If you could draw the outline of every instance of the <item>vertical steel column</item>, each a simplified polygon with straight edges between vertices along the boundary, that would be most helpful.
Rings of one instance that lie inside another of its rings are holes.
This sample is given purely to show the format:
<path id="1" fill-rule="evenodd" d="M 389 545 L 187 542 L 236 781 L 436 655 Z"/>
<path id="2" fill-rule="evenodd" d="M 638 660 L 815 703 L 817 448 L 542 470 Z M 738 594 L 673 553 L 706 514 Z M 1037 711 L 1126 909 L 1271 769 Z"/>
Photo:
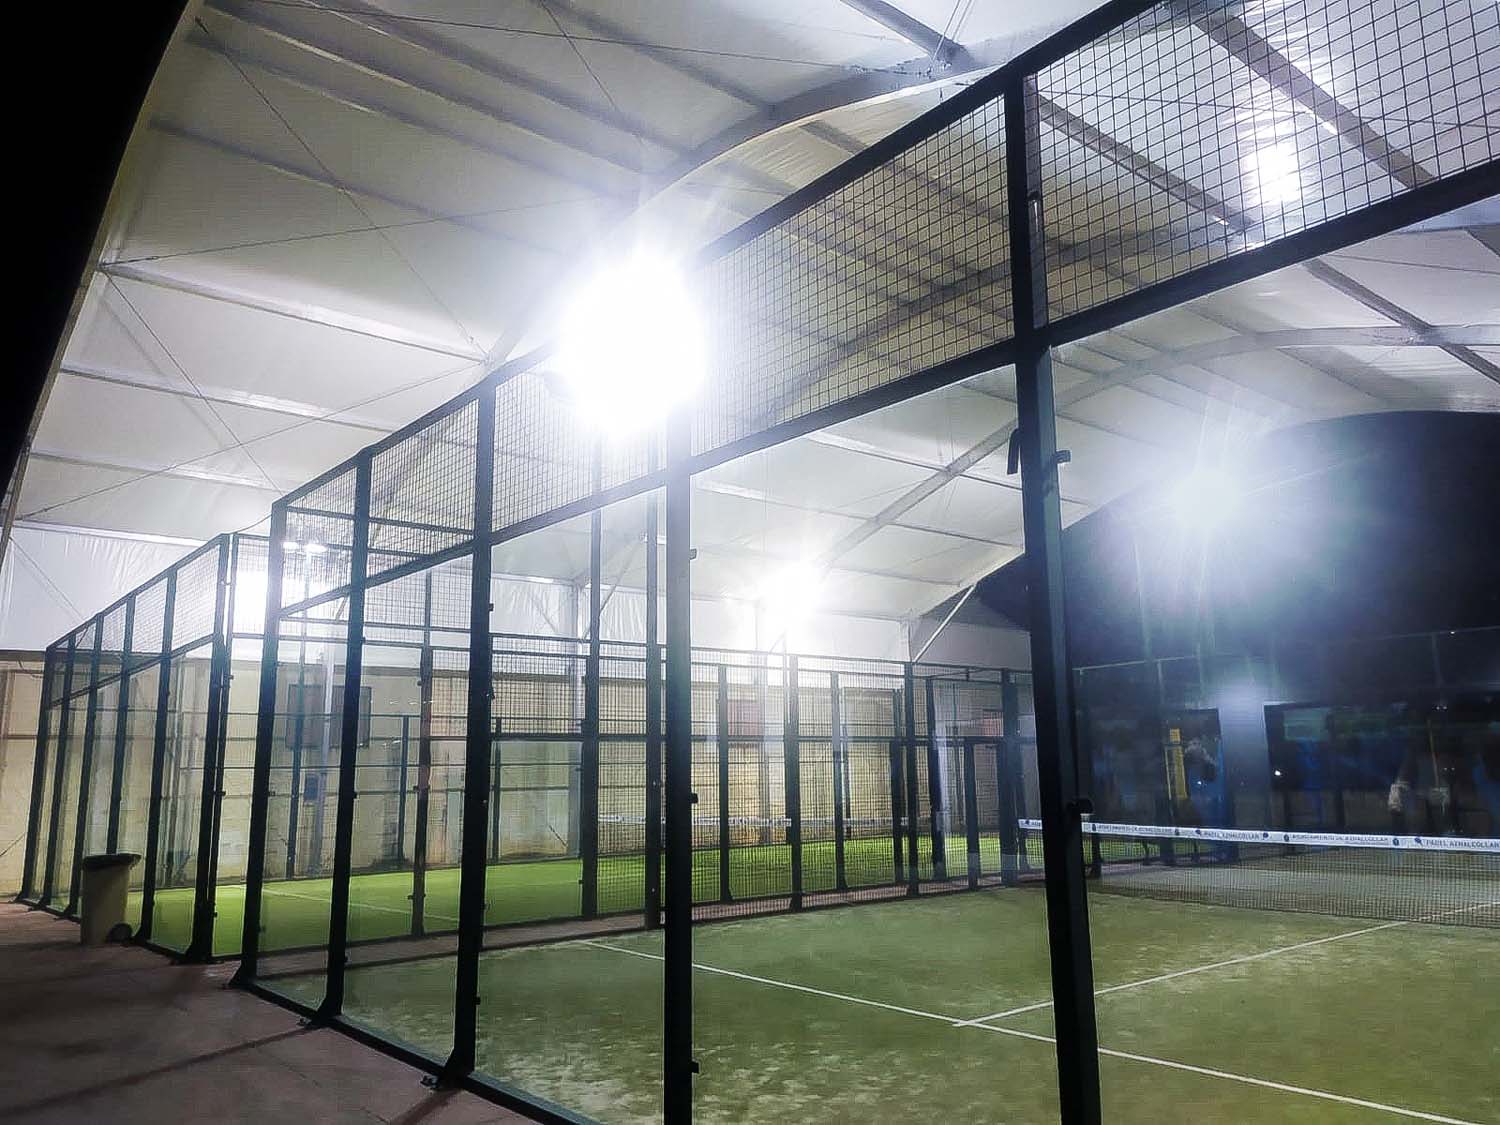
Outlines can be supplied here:
<path id="1" fill-rule="evenodd" d="M 492 744 L 493 652 L 491 633 L 491 586 L 496 406 L 494 382 L 486 384 L 477 397 L 474 509 L 474 546 L 471 569 L 464 784 L 454 1018 L 454 1047 L 444 1067 L 443 1079 L 452 1083 L 472 1071 L 475 1063 L 476 1020 L 479 1004 L 479 964 L 486 909 L 486 826 Z"/>
<path id="2" fill-rule="evenodd" d="M 584 708 L 580 768 L 580 803 L 581 913 L 584 918 L 594 918 L 598 911 L 600 740 L 600 622 L 602 603 L 602 511 L 596 508 L 590 516 L 590 579 L 588 641 L 584 670 Z M 595 449 L 595 489 L 599 487 L 599 452 Z"/>
<path id="3" fill-rule="evenodd" d="M 663 1073 L 663 1108 L 665 1125 L 685 1125 L 692 1120 L 693 1077 L 698 1065 L 693 1061 L 692 874 L 692 801 L 691 562 L 691 475 L 684 465 L 691 451 L 691 423 L 686 413 L 678 412 L 669 418 L 666 464 L 666 693 L 665 846 L 666 857 L 663 998 L 664 1032 Z"/>
<path id="4" fill-rule="evenodd" d="M 1006 86 L 1004 111 L 1013 308 L 1017 351 L 1017 398 L 1026 554 L 1029 563 L 1030 625 L 1054 1011 L 1061 1114 L 1064 1125 L 1092 1125 L 1100 1121 L 1099 1076 L 1081 826 L 1083 804 L 1078 795 L 1065 642 L 1058 457 L 1050 348 L 1045 332 L 1048 316 L 1040 167 L 1039 110 L 1034 76 L 1018 76 Z"/>
<path id="5" fill-rule="evenodd" d="M 977 889 L 982 871 L 981 839 L 977 798 L 977 783 L 975 775 L 975 746 L 974 739 L 967 737 L 962 740 L 967 856 L 967 877 L 969 889 Z"/>
<path id="6" fill-rule="evenodd" d="M 235 600 L 239 566 L 241 540 L 237 532 L 229 535 L 229 567 L 224 612 L 225 618 L 223 632 L 226 646 L 222 681 L 222 699 L 218 727 L 215 733 L 217 752 L 211 851 L 214 863 L 210 884 L 210 890 L 216 907 L 218 872 L 217 860 L 220 846 L 223 804 L 226 793 L 228 731 L 231 708 L 233 669 L 233 644 L 235 637 L 236 605 Z"/>
<path id="7" fill-rule="evenodd" d="M 143 893 L 140 929 L 137 936 L 142 940 L 149 940 L 153 930 L 155 897 L 160 854 L 161 814 L 169 711 L 171 702 L 172 649 L 173 645 L 175 605 L 178 571 L 174 568 L 168 575 L 165 591 L 162 633 L 162 651 L 159 664 L 159 676 L 153 740 L 153 751 L 148 806 L 147 843 L 143 876 Z"/>
<path id="8" fill-rule="evenodd" d="M 904 840 L 903 825 L 905 801 L 905 780 L 904 757 L 902 739 L 895 733 L 899 730 L 901 712 L 900 693 L 899 688 L 891 692 L 891 725 L 892 737 L 888 748 L 889 760 L 891 811 L 891 829 L 893 852 L 893 882 L 898 885 L 906 882 L 904 857 Z"/>
<path id="9" fill-rule="evenodd" d="M 915 697 L 914 669 L 909 661 L 904 667 L 902 696 L 904 712 L 904 754 L 907 783 L 906 787 L 907 879 L 908 895 L 919 894 L 920 874 L 919 827 L 920 808 L 916 750 Z M 929 776 L 929 790 L 933 780 Z"/>
<path id="10" fill-rule="evenodd" d="M 249 824 L 247 835 L 247 859 L 244 914 L 240 964 L 233 978 L 236 983 L 248 981 L 256 975 L 260 933 L 260 923 L 269 813 L 271 762 L 275 741 L 280 608 L 282 599 L 283 544 L 286 534 L 287 515 L 285 505 L 278 502 L 272 505 L 269 534 L 262 648 L 257 709 L 256 739 Z"/>
<path id="11" fill-rule="evenodd" d="M 103 615 L 95 619 L 94 629 L 95 633 L 94 648 L 90 658 L 90 668 L 77 811 L 72 858 L 72 869 L 69 875 L 69 898 L 64 912 L 71 915 L 78 911 L 81 874 L 80 863 L 87 837 L 89 801 L 91 795 L 94 748 L 97 725 L 97 686 L 103 630 Z"/>
<path id="12" fill-rule="evenodd" d="M 133 643 L 135 597 L 132 593 L 127 600 L 117 693 L 113 765 L 106 837 L 106 851 L 112 853 L 119 849 L 119 828 L 128 739 L 130 670 L 129 661 Z"/>
<path id="13" fill-rule="evenodd" d="M 44 773 L 51 764 L 48 754 L 48 743 L 52 685 L 55 672 L 56 646 L 47 648 L 44 659 L 39 715 L 35 749 L 32 785 L 21 886 L 18 899 L 24 901 L 34 901 L 40 896 L 35 871 L 39 842 L 41 810 L 45 785 Z"/>
<path id="14" fill-rule="evenodd" d="M 719 855 L 719 900 L 726 903 L 732 901 L 731 878 L 730 769 L 729 703 L 727 666 L 721 663 L 717 666 L 716 729 L 717 794 Z"/>
<path id="15" fill-rule="evenodd" d="M 830 744 L 832 764 L 835 874 L 835 888 L 840 891 L 848 890 L 845 847 L 845 834 L 846 830 L 844 800 L 845 776 L 847 771 L 846 750 L 842 721 L 839 678 L 837 670 L 829 672 L 830 694 Z"/>
<path id="16" fill-rule="evenodd" d="M 46 853 L 41 892 L 38 900 L 41 905 L 50 906 L 55 892 L 56 851 L 59 833 L 59 822 L 64 784 L 70 706 L 77 633 L 69 635 L 66 646 L 62 700 L 59 709 L 53 786 Z"/>
<path id="17" fill-rule="evenodd" d="M 434 653 L 432 645 L 432 574 L 429 569 L 424 575 L 422 646 L 419 657 L 419 711 L 417 779 L 415 788 L 416 800 L 412 860 L 413 877 L 412 906 L 412 936 L 422 936 L 425 931 L 425 886 L 427 869 L 432 757 L 434 683 Z"/>
<path id="18" fill-rule="evenodd" d="M 930 675 L 924 678 L 925 693 L 926 751 L 931 822 L 930 831 L 933 853 L 933 878 L 941 883 L 947 880 L 946 826 L 943 822 L 945 808 L 944 779 L 938 744 L 934 682 Z"/>
<path id="19" fill-rule="evenodd" d="M 1019 870 L 1025 868 L 1024 839 L 1018 820 L 1024 808 L 1016 781 L 1020 759 L 1019 692 L 1012 671 L 1002 671 L 1002 741 L 996 746 L 996 774 L 999 815 L 998 833 L 1000 842 L 1002 883 L 1010 887 L 1018 882 Z"/>
<path id="20" fill-rule="evenodd" d="M 654 492 L 647 495 L 645 573 L 645 654 L 644 677 L 645 703 L 645 883 L 644 894 L 645 926 L 653 929 L 661 926 L 662 784 L 662 684 L 661 649 L 658 641 L 659 587 L 658 560 L 658 500 Z M 655 448 L 653 444 L 650 468 L 655 469 Z"/>
<path id="21" fill-rule="evenodd" d="M 804 889 L 802 835 L 802 810 L 800 784 L 800 689 L 798 659 L 793 653 L 785 656 L 784 698 L 784 727 L 783 740 L 785 811 L 788 823 L 787 834 L 791 865 L 791 910 L 802 909 Z"/>
<path id="22" fill-rule="evenodd" d="M 400 717 L 399 755 L 398 774 L 397 829 L 396 838 L 397 842 L 396 861 L 398 865 L 403 865 L 409 860 L 406 844 L 407 810 L 408 796 L 411 792 L 410 783 L 410 716 L 403 713 Z"/>
<path id="23" fill-rule="evenodd" d="M 342 1009 L 347 958 L 348 914 L 359 744 L 359 730 L 370 505 L 372 456 L 367 452 L 360 456 L 356 465 L 350 558 L 350 582 L 347 606 L 344 678 L 340 730 L 337 805 L 335 811 L 334 845 L 325 995 L 318 1011 L 318 1020 L 337 1018 Z"/>
<path id="24" fill-rule="evenodd" d="M 222 744 L 219 737 L 227 703 L 229 650 L 226 633 L 227 602 L 229 591 L 230 540 L 224 535 L 219 546 L 213 633 L 209 677 L 209 691 L 204 736 L 202 779 L 199 798 L 199 824 L 191 941 L 184 955 L 186 960 L 206 960 L 211 958 L 215 915 L 216 859 L 214 846 L 216 815 L 220 797 L 219 776 L 222 765 Z"/>

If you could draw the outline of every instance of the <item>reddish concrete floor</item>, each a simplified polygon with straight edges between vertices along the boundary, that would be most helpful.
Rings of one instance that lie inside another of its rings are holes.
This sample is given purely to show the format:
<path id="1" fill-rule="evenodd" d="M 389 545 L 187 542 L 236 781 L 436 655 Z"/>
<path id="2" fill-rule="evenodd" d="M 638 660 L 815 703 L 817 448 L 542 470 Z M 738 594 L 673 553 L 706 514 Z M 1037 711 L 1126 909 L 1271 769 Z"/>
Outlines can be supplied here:
<path id="1" fill-rule="evenodd" d="M 240 991 L 223 988 L 233 966 L 181 966 L 139 948 L 79 946 L 77 925 L 8 903 L 0 905 L 0 1119 L 10 1123 L 74 1122 L 145 1123 L 212 1121 L 219 1125 L 240 1122 L 386 1122 L 398 1125 L 477 1125 L 482 1122 L 513 1123 L 523 1119 L 468 1093 L 424 1088 L 420 1073 L 335 1031 L 304 1029 L 293 1014 Z"/>

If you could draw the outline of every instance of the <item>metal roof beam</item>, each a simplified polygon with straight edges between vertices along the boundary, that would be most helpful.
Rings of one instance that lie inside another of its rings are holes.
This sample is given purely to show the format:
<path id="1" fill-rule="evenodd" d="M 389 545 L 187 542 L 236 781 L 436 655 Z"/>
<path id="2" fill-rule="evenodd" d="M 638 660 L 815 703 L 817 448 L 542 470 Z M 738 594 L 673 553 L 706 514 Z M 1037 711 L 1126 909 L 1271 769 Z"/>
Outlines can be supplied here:
<path id="1" fill-rule="evenodd" d="M 166 477 L 204 482 L 279 495 L 284 490 L 261 479 L 197 468 L 190 464 L 158 466 L 137 462 L 98 459 L 60 451 L 41 449 L 33 447 L 28 455 L 30 459 L 114 472 L 140 474 L 137 478 Z M 88 498 L 78 497 L 73 500 L 48 505 L 49 510 Z M 28 518 L 37 513 L 28 513 L 17 518 Z"/>
<path id="2" fill-rule="evenodd" d="M 1434 332 L 1434 326 L 1365 286 L 1322 259 L 1312 259 L 1302 264 L 1306 271 L 1327 285 L 1369 309 L 1406 328 L 1423 333 Z M 1436 345 L 1445 353 L 1491 381 L 1500 384 L 1500 367 L 1463 343 L 1445 343 Z"/>
<path id="3" fill-rule="evenodd" d="M 197 281 L 158 272 L 141 262 L 126 263 L 101 263 L 96 270 L 106 276 L 222 302 L 316 325 L 347 332 L 422 351 L 474 362 L 484 358 L 476 350 L 440 343 L 420 334 L 386 323 L 304 302 L 246 292 L 209 282 Z"/>
<path id="4" fill-rule="evenodd" d="M 1356 113 L 1323 88 L 1255 30 L 1233 14 L 1231 8 L 1217 8 L 1195 4 L 1188 0 L 1172 0 L 1171 7 L 1275 90 L 1302 105 L 1360 155 L 1407 188 L 1423 185 L 1436 178 L 1407 152 L 1391 144 Z"/>

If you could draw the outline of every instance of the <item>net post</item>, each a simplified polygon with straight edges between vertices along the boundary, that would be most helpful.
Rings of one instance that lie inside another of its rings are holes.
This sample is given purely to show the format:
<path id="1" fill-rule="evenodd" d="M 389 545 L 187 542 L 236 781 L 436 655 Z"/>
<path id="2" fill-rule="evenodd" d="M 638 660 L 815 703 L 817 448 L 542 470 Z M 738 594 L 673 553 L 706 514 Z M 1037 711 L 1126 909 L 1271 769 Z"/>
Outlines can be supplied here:
<path id="1" fill-rule="evenodd" d="M 791 910 L 800 910 L 803 904 L 804 886 L 802 837 L 802 809 L 800 783 L 800 698 L 798 657 L 789 653 L 785 658 L 786 664 L 783 748 L 784 746 L 784 788 L 791 870 Z"/>
<path id="2" fill-rule="evenodd" d="M 32 901 L 40 895 L 35 871 L 40 831 L 40 819 L 45 785 L 44 774 L 51 763 L 48 753 L 52 683 L 55 673 L 56 645 L 48 647 L 44 656 L 38 725 L 35 743 L 32 785 L 22 875 L 22 882 L 17 898 L 22 901 Z"/>
<path id="3" fill-rule="evenodd" d="M 487 856 L 487 819 L 493 731 L 493 646 L 491 637 L 492 587 L 492 547 L 490 541 L 493 519 L 496 396 L 494 382 L 487 382 L 476 397 L 474 531 L 469 592 L 463 811 L 454 1003 L 453 1047 L 441 1073 L 444 1082 L 457 1082 L 474 1070 L 479 1004 L 479 960 L 482 948 L 486 906 Z"/>
<path id="4" fill-rule="evenodd" d="M 425 910 L 432 760 L 434 682 L 435 673 L 432 640 L 432 572 L 424 572 L 422 644 L 419 655 L 419 704 L 412 862 L 412 934 L 419 937 L 425 933 Z"/>
<path id="5" fill-rule="evenodd" d="M 847 771 L 846 751 L 841 712 L 841 693 L 838 672 L 834 670 L 829 672 L 830 712 L 830 745 L 832 764 L 835 877 L 835 888 L 840 892 L 848 890 L 845 847 L 845 834 L 846 830 L 844 800 L 845 775 Z"/>
<path id="6" fill-rule="evenodd" d="M 727 666 L 721 663 L 717 666 L 716 709 L 716 736 L 718 847 L 719 902 L 726 903 L 732 901 L 731 884 L 731 855 L 730 796 L 728 689 Z"/>
<path id="7" fill-rule="evenodd" d="M 286 507 L 280 500 L 272 505 L 267 558 L 266 596 L 257 708 L 256 739 L 247 848 L 245 899 L 240 962 L 232 981 L 242 984 L 255 977 L 258 967 L 260 928 L 269 811 L 271 760 L 275 741 L 277 682 L 279 667 L 279 629 L 283 576 L 283 545 L 286 534 Z"/>
<path id="8" fill-rule="evenodd" d="M 398 864 L 403 865 L 410 861 L 407 847 L 408 799 L 411 792 L 409 755 L 410 749 L 410 714 L 403 713 L 400 717 L 400 732 L 398 746 L 398 780 L 397 789 L 399 796 L 397 807 L 396 855 Z"/>
<path id="9" fill-rule="evenodd" d="M 650 930 L 661 926 L 662 739 L 662 680 L 661 653 L 658 636 L 659 592 L 659 555 L 658 498 L 654 492 L 648 494 L 645 517 L 645 586 L 645 660 L 643 674 L 645 697 L 645 829 L 644 925 Z M 650 458 L 651 469 L 656 468 L 656 447 L 653 441 Z"/>
<path id="10" fill-rule="evenodd" d="M 230 540 L 226 534 L 220 540 L 215 581 L 215 602 L 209 674 L 209 694 L 205 719 L 202 778 L 199 798 L 198 857 L 195 874 L 195 893 L 191 938 L 183 958 L 190 961 L 207 960 L 212 957 L 217 859 L 214 846 L 223 748 L 219 738 L 228 692 L 228 649 L 225 632 L 229 591 Z"/>
<path id="11" fill-rule="evenodd" d="M 936 725 L 935 686 L 931 675 L 923 677 L 925 702 L 926 742 L 926 755 L 931 823 L 930 830 L 933 853 L 933 878 L 940 883 L 947 880 L 946 826 L 944 822 L 944 809 L 943 778 Z"/>
<path id="12" fill-rule="evenodd" d="M 666 870 L 663 981 L 663 1118 L 666 1125 L 689 1125 L 692 1119 L 695 1064 L 693 1060 L 692 873 L 692 797 L 691 544 L 691 472 L 685 467 L 692 443 L 690 418 L 680 410 L 669 417 L 666 465 L 666 552 L 665 815 Z"/>
<path id="13" fill-rule="evenodd" d="M 173 627 L 178 573 L 175 567 L 169 574 L 165 591 L 161 657 L 156 708 L 154 718 L 153 751 L 148 809 L 147 846 L 143 876 L 142 920 L 138 938 L 145 941 L 152 935 L 160 846 L 161 818 L 172 666 Z"/>
<path id="14" fill-rule="evenodd" d="M 123 778 L 127 747 L 128 707 L 130 673 L 129 668 L 129 656 L 133 642 L 135 595 L 131 594 L 125 602 L 125 616 L 119 676 L 117 682 L 116 714 L 113 753 L 113 762 L 106 834 L 106 851 L 112 853 L 118 851 L 120 814 L 123 797 Z"/>
<path id="15" fill-rule="evenodd" d="M 975 743 L 973 737 L 965 737 L 962 741 L 965 815 L 967 846 L 967 881 L 970 889 L 977 889 L 982 869 L 979 817 L 975 771 Z"/>
<path id="16" fill-rule="evenodd" d="M 91 794 L 94 747 L 97 730 L 97 685 L 103 630 L 103 618 L 101 614 L 94 622 L 94 647 L 90 657 L 89 683 L 78 799 L 78 811 L 75 825 L 72 869 L 69 875 L 69 898 L 64 914 L 75 915 L 80 907 L 79 898 L 82 854 L 87 834 L 89 798 Z"/>
<path id="17" fill-rule="evenodd" d="M 1039 107 L 1035 76 L 1016 73 L 1005 80 L 1004 97 L 1007 196 L 1016 354 L 1018 425 L 1021 452 L 1023 516 L 1030 582 L 1033 689 L 1036 699 L 1037 739 L 1060 1108 L 1063 1125 L 1096 1125 L 1101 1119 L 1097 1041 L 1075 757 L 1067 671 L 1056 422 L 1050 349 L 1045 333 L 1047 290 L 1041 208 Z"/>
<path id="18" fill-rule="evenodd" d="M 891 807 L 891 836 L 893 852 L 893 883 L 899 886 L 905 882 L 903 814 L 905 788 L 902 743 L 899 737 L 891 737 L 888 748 Z M 893 709 L 899 707 L 899 702 L 893 698 Z"/>
<path id="19" fill-rule="evenodd" d="M 589 612 L 587 646 L 584 669 L 584 707 L 580 767 L 580 800 L 581 916 L 587 919 L 595 918 L 598 910 L 600 703 L 600 627 L 602 588 L 602 511 L 596 508 L 590 516 Z M 595 453 L 594 487 L 600 488 L 600 453 L 596 444 Z"/>
<path id="20" fill-rule="evenodd" d="M 368 451 L 359 456 L 355 471 L 355 489 L 350 558 L 350 590 L 348 595 L 343 690 L 341 705 L 337 803 L 335 807 L 334 851 L 330 903 L 326 990 L 316 1018 L 329 1021 L 342 1013 L 347 958 L 349 890 L 352 873 L 352 837 L 354 828 L 359 737 L 365 601 L 371 494 L 372 457 Z"/>
<path id="21" fill-rule="evenodd" d="M 903 672 L 903 687 L 901 691 L 904 713 L 904 753 L 906 784 L 905 795 L 906 799 L 907 893 L 912 896 L 919 894 L 920 874 L 919 826 L 920 807 L 917 762 L 917 741 L 915 717 L 915 694 L 914 671 L 912 663 L 906 662 Z M 929 776 L 929 790 L 932 780 Z"/>

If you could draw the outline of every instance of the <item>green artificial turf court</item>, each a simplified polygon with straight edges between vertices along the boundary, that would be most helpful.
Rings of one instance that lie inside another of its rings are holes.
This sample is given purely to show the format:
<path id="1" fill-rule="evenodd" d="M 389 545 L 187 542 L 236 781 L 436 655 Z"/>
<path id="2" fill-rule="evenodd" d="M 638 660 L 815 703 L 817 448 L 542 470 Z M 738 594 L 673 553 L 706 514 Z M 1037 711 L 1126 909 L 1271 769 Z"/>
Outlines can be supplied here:
<path id="1" fill-rule="evenodd" d="M 1155 1125 L 1166 1122 L 1500 1122 L 1500 990 L 1494 981 L 1500 935 L 1486 928 L 1371 922 L 1093 894 L 1090 900 L 1106 1121 Z M 1057 1112 L 1044 903 L 1040 888 L 1023 887 L 719 922 L 694 929 L 696 1107 L 702 1120 L 1055 1122 Z M 479 1055 L 482 1072 L 605 1121 L 649 1121 L 658 1115 L 661 1020 L 660 934 L 637 933 L 486 952 L 482 957 Z M 451 1044 L 452 958 L 350 969 L 345 1014 L 440 1056 Z M 320 998 L 322 978 L 287 977 L 270 983 L 293 997 Z"/>

